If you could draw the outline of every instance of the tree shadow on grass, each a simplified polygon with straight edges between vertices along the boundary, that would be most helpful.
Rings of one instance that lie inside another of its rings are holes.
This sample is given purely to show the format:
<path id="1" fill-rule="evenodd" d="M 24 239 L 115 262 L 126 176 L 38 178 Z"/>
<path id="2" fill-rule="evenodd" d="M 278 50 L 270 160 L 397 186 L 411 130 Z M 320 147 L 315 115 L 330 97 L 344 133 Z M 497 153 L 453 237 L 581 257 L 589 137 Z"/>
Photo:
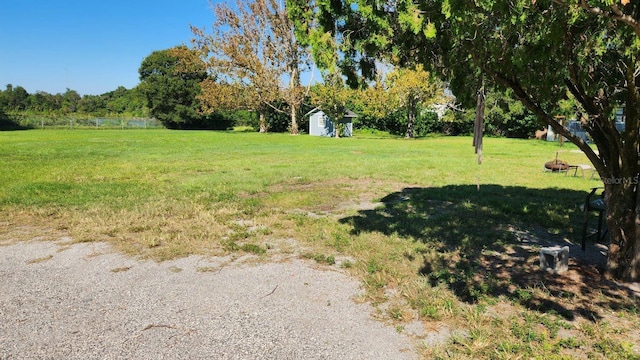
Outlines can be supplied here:
<path id="1" fill-rule="evenodd" d="M 586 196 L 586 192 L 561 189 L 532 189 L 521 187 L 493 185 L 472 186 L 464 185 L 452 185 L 436 188 L 407 188 L 380 199 L 383 205 L 371 210 L 360 210 L 356 215 L 342 219 L 341 223 L 350 224 L 354 235 L 371 232 L 397 236 L 428 245 L 435 253 L 423 254 L 424 264 L 418 272 L 427 278 L 432 285 L 446 284 L 460 300 L 471 303 L 487 297 L 505 297 L 540 312 L 554 312 L 570 320 L 580 316 L 594 321 L 602 317 L 601 309 L 637 309 L 640 304 L 631 290 L 602 278 L 606 249 L 602 244 L 589 243 L 585 252 L 581 250 L 580 243 L 583 215 L 578 206 Z M 543 270 L 539 265 L 539 247 L 556 245 L 570 246 L 570 271 L 556 275 Z"/>

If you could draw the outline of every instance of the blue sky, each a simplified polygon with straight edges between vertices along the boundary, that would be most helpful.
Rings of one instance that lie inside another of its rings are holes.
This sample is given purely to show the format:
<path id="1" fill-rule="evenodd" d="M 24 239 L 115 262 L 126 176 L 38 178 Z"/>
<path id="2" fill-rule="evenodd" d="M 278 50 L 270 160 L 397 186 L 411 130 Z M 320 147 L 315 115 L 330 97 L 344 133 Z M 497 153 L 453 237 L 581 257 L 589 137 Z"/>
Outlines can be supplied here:
<path id="1" fill-rule="evenodd" d="M 120 86 L 131 88 L 138 84 L 138 69 L 143 59 L 153 51 L 165 49 L 182 44 L 188 44 L 191 37 L 190 25 L 210 28 L 213 18 L 209 0 L 131 0 L 127 1 L 119 0 L 65 0 L 61 1 L 27 0 L 1 0 L 0 5 L 0 90 L 4 90 L 6 84 L 23 87 L 30 93 L 45 91 L 52 94 L 64 92 L 68 88 L 78 91 L 81 95 L 92 94 L 97 95 L 113 90 Z"/>

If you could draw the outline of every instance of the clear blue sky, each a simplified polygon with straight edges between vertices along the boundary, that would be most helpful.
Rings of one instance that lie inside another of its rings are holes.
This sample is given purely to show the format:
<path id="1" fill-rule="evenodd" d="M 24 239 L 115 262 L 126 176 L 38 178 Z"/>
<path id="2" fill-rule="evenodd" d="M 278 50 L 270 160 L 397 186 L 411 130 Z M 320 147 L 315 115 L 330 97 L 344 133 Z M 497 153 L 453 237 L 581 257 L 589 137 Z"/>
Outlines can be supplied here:
<path id="1" fill-rule="evenodd" d="M 41 0 L 0 0 L 0 90 L 4 90 L 6 84 L 23 87 L 30 93 L 45 91 L 52 94 L 64 92 L 68 88 L 78 91 L 81 95 L 92 94 L 96 95 L 115 90 L 119 85 L 130 89 L 138 84 L 138 69 L 143 59 L 153 51 L 165 49 L 182 44 L 188 44 L 191 37 L 190 25 L 210 28 L 213 18 L 209 0 L 97 0 L 65 0 L 61 1 Z"/>

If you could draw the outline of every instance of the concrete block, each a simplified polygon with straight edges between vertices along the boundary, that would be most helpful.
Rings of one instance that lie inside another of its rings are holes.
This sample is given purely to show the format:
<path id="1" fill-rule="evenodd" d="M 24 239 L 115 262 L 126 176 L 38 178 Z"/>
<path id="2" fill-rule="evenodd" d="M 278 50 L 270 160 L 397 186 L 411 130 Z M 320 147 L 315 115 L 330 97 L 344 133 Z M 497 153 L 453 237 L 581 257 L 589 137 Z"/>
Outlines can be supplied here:
<path id="1" fill-rule="evenodd" d="M 541 269 L 549 271 L 555 273 L 561 273 L 567 271 L 568 269 L 569 247 L 567 246 L 561 247 L 558 246 L 554 247 L 545 247 L 541 248 L 540 253 L 540 265 Z"/>

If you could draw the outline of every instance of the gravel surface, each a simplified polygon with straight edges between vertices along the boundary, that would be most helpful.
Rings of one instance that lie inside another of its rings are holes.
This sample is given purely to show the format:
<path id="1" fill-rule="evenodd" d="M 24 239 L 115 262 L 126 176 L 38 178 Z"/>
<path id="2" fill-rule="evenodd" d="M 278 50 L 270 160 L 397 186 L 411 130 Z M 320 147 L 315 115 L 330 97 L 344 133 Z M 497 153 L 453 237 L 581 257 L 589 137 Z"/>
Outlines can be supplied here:
<path id="1" fill-rule="evenodd" d="M 106 243 L 88 243 L 65 246 L 54 243 L 33 241 L 0 247 L 0 359 L 417 359 L 413 342 L 393 328 L 371 318 L 372 306 L 354 303 L 353 298 L 361 292 L 358 282 L 342 273 L 316 268 L 313 263 L 297 260 L 279 263 L 250 264 L 225 258 L 204 258 L 195 256 L 168 262 L 139 261 L 114 252 Z"/>

